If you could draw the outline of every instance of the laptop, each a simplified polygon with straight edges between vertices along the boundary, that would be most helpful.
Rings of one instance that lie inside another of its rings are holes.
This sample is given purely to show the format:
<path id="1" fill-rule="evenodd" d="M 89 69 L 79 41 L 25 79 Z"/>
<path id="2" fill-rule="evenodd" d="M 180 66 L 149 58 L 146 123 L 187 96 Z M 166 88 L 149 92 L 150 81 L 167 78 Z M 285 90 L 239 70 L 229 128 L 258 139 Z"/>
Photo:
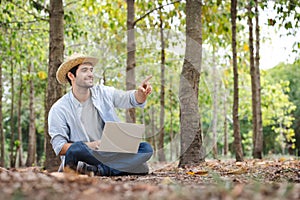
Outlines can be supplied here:
<path id="1" fill-rule="evenodd" d="M 125 123 L 123 122 L 105 122 L 105 124 L 100 143 L 98 150 L 99 151 L 109 152 L 130 153 L 137 153 L 141 141 L 145 131 L 145 127 L 144 124 Z"/>

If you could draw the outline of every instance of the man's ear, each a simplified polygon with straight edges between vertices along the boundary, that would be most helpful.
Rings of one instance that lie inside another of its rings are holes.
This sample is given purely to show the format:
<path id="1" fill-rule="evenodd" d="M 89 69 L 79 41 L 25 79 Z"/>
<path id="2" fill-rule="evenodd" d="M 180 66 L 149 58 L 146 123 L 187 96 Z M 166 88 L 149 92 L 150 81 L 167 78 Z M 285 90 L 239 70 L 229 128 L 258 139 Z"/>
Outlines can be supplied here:
<path id="1" fill-rule="evenodd" d="M 69 72 L 67 74 L 68 78 L 72 81 L 75 77 L 73 73 Z"/>

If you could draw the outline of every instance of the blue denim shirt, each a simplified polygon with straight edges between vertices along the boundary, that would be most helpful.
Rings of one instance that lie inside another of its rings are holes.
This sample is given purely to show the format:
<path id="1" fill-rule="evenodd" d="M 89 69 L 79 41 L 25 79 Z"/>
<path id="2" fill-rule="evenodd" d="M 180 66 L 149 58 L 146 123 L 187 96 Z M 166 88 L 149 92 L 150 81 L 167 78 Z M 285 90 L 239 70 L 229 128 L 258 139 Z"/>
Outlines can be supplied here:
<path id="1" fill-rule="evenodd" d="M 48 121 L 48 131 L 51 138 L 51 144 L 57 156 L 65 143 L 81 141 L 85 142 L 89 142 L 89 138 L 79 117 L 80 117 L 82 108 L 80 103 L 73 95 L 72 91 L 70 91 L 66 94 L 55 103 L 54 103 L 49 112 Z M 98 85 L 91 88 L 92 100 L 93 104 L 97 110 L 104 123 L 107 121 L 120 121 L 116 113 L 115 108 L 123 108 L 125 109 L 135 107 L 144 107 L 145 103 L 141 104 L 138 103 L 135 98 L 135 90 L 127 91 L 118 90 L 112 87 L 102 85 Z"/>

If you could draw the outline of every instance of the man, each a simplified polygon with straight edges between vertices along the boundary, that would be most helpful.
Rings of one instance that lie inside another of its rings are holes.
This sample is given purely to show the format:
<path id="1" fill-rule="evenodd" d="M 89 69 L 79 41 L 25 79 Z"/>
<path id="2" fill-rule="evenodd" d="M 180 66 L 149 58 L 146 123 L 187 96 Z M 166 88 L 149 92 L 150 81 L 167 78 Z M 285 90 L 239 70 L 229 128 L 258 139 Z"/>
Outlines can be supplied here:
<path id="1" fill-rule="evenodd" d="M 153 153 L 151 145 L 145 142 L 141 143 L 137 154 L 108 152 L 95 151 L 99 146 L 99 142 L 101 139 L 102 131 L 107 121 L 119 121 L 114 108 L 120 108 L 143 107 L 150 92 L 151 94 L 152 88 L 148 81 L 151 77 L 142 82 L 142 84 L 137 90 L 127 91 L 118 90 L 112 87 L 101 85 L 94 86 L 93 81 L 93 69 L 98 60 L 97 58 L 80 54 L 74 54 L 65 62 L 61 64 L 56 74 L 56 78 L 60 84 L 70 83 L 72 87 L 70 91 L 57 101 L 50 110 L 48 119 L 49 133 L 51 137 L 51 143 L 56 154 L 61 156 L 62 162 L 59 171 L 63 171 L 63 167 L 67 166 L 83 174 L 92 174 L 106 176 L 133 174 L 147 174 L 149 169 L 146 163 L 151 157 Z"/>

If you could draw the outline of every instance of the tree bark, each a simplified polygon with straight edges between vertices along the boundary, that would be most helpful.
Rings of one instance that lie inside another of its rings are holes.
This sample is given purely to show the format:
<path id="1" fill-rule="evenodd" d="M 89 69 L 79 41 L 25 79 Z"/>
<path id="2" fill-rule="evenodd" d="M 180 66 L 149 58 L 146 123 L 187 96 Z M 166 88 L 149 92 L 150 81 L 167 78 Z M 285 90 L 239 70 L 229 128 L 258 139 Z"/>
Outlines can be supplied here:
<path id="1" fill-rule="evenodd" d="M 19 88 L 18 111 L 17 123 L 18 129 L 18 139 L 19 143 L 17 149 L 19 160 L 19 166 L 23 166 L 23 150 L 22 133 L 21 116 L 22 104 L 23 86 L 22 70 L 22 66 L 20 66 L 19 73 L 20 83 Z"/>
<path id="2" fill-rule="evenodd" d="M 127 58 L 126 79 L 126 90 L 131 90 L 136 89 L 135 74 L 135 68 L 136 64 L 135 59 L 135 54 L 136 48 L 135 39 L 134 14 L 135 16 L 134 4 L 134 0 L 127 0 Z M 135 110 L 136 109 L 132 108 L 126 111 L 126 121 L 131 123 L 135 123 L 136 121 L 136 115 Z"/>
<path id="3" fill-rule="evenodd" d="M 250 71 L 251 77 L 252 99 L 252 115 L 253 137 L 253 157 L 256 158 L 262 158 L 262 123 L 261 118 L 260 97 L 260 88 L 259 65 L 259 40 L 259 28 L 257 23 L 256 26 L 256 46 L 256 58 L 254 58 L 254 42 L 253 35 L 254 35 L 253 31 L 252 12 L 252 8 L 251 1 L 249 1 L 248 10 L 248 16 L 249 34 L 249 38 L 250 60 Z M 258 23 L 258 19 L 256 19 L 257 21 Z M 258 12 L 258 10 L 255 11 Z"/>
<path id="4" fill-rule="evenodd" d="M 36 165 L 36 134 L 35 121 L 34 94 L 34 83 L 31 76 L 29 83 L 30 90 L 29 101 L 29 109 L 30 113 L 29 120 L 29 129 L 28 148 L 28 155 L 26 163 L 26 166 L 31 166 Z M 34 66 L 30 65 L 28 69 L 29 76 L 31 74 L 32 68 Z"/>
<path id="5" fill-rule="evenodd" d="M 225 87 L 224 96 L 223 104 L 224 112 L 223 114 L 224 118 L 224 155 L 226 156 L 228 153 L 228 129 L 227 125 L 228 127 L 227 123 L 228 119 L 227 121 L 227 96 L 226 89 Z"/>
<path id="6" fill-rule="evenodd" d="M 60 159 L 55 154 L 50 143 L 50 137 L 48 133 L 48 114 L 51 107 L 63 94 L 62 86 L 57 82 L 56 77 L 56 72 L 63 60 L 64 48 L 64 28 L 63 21 L 64 17 L 63 4 L 62 0 L 50 0 L 50 33 L 49 56 L 48 79 L 47 92 L 45 114 L 45 148 L 46 155 L 45 168 L 49 171 L 56 171 L 60 163 Z"/>
<path id="7" fill-rule="evenodd" d="M 239 116 L 239 110 L 238 112 L 239 104 L 239 99 L 238 78 L 238 73 L 237 60 L 236 39 L 236 23 L 237 5 L 237 1 L 235 0 L 231 0 L 231 10 L 232 30 L 232 45 L 233 63 L 234 83 L 234 89 L 233 87 L 234 92 L 233 113 L 233 118 L 234 138 L 234 145 L 236 156 L 236 161 L 243 161 L 243 153 L 241 139 L 240 131 Z"/>
<path id="8" fill-rule="evenodd" d="M 10 117 L 10 125 L 11 131 L 10 129 L 11 134 L 10 139 L 10 167 L 15 167 L 14 149 L 15 145 L 15 141 L 14 124 L 15 126 L 14 117 L 14 67 L 13 60 L 12 58 L 10 63 L 11 71 L 11 75 L 10 73 L 11 79 L 11 100 Z M 10 51 L 14 51 L 11 49 L 13 49 L 12 45 L 12 41 L 10 41 Z"/>
<path id="9" fill-rule="evenodd" d="M 259 1 L 255 0 L 255 7 L 256 31 L 256 46 L 255 65 L 255 70 L 256 80 L 255 78 L 256 83 L 257 107 L 256 105 L 257 111 L 257 131 L 255 141 L 256 139 L 256 144 L 254 148 L 254 158 L 258 158 L 260 159 L 262 158 L 263 150 L 263 129 L 262 120 L 261 101 L 261 92 L 260 73 L 260 46 L 260 34 L 259 19 L 258 2 Z"/>
<path id="10" fill-rule="evenodd" d="M 254 151 L 256 144 L 257 124 L 257 107 L 256 109 L 257 103 L 256 84 L 255 77 L 256 77 L 255 73 L 254 54 L 253 34 L 253 24 L 251 14 L 252 5 L 251 7 L 251 1 L 249 1 L 249 4 L 247 8 L 248 10 L 248 16 L 249 36 L 249 40 L 250 60 L 250 69 L 251 81 L 252 101 L 252 120 L 253 138 L 252 136 L 253 142 L 253 157 L 254 155 Z"/>
<path id="11" fill-rule="evenodd" d="M 166 160 L 165 156 L 164 147 L 164 138 L 165 130 L 164 132 L 165 113 L 165 46 L 164 35 L 163 30 L 164 32 L 163 25 L 163 21 L 161 15 L 161 10 L 160 12 L 160 25 L 161 53 L 161 77 L 160 104 L 160 129 L 158 145 L 158 150 L 159 148 L 158 155 L 158 160 L 160 161 L 164 161 Z"/>
<path id="12" fill-rule="evenodd" d="M 153 152 L 153 156 L 155 159 L 157 152 L 156 137 L 156 131 L 155 116 L 155 108 L 153 107 L 151 107 L 151 124 L 152 140 L 152 145 L 154 153 Z"/>
<path id="13" fill-rule="evenodd" d="M 170 116 L 170 134 L 169 132 L 170 136 L 170 158 L 171 162 L 173 159 L 173 155 L 177 156 L 176 155 L 176 148 L 175 144 L 176 145 L 173 140 L 174 140 L 173 123 L 173 116 L 174 118 L 173 111 L 173 102 L 172 87 L 173 89 L 172 83 L 173 81 L 171 76 L 170 79 L 170 83 L 169 92 L 169 96 L 170 110 L 169 108 Z M 175 146 L 175 150 L 174 148 Z"/>
<path id="14" fill-rule="evenodd" d="M 217 138 L 217 131 L 218 115 L 217 110 L 218 112 L 218 79 L 216 66 L 215 51 L 215 46 L 213 46 L 213 67 L 212 66 L 213 70 L 212 76 L 213 80 L 212 79 L 213 85 L 213 114 L 212 125 L 213 141 L 212 146 L 213 144 L 213 158 L 215 158 L 216 159 L 218 155 Z"/>
<path id="15" fill-rule="evenodd" d="M 186 5 L 186 44 L 185 57 L 180 79 L 179 97 L 180 103 L 180 110 L 181 152 L 180 156 L 179 167 L 183 167 L 187 165 L 195 165 L 205 160 L 203 155 L 200 116 L 198 101 L 199 84 L 200 78 L 202 55 L 202 28 L 201 17 L 202 9 L 201 0 L 187 0 Z"/>
<path id="16" fill-rule="evenodd" d="M 0 167 L 5 167 L 5 136 L 3 130 L 3 120 L 2 105 L 3 89 L 2 71 L 1 61 L 0 63 L 0 136 L 1 148 L 1 152 L 0 156 L 1 154 L 0 163 Z"/>

